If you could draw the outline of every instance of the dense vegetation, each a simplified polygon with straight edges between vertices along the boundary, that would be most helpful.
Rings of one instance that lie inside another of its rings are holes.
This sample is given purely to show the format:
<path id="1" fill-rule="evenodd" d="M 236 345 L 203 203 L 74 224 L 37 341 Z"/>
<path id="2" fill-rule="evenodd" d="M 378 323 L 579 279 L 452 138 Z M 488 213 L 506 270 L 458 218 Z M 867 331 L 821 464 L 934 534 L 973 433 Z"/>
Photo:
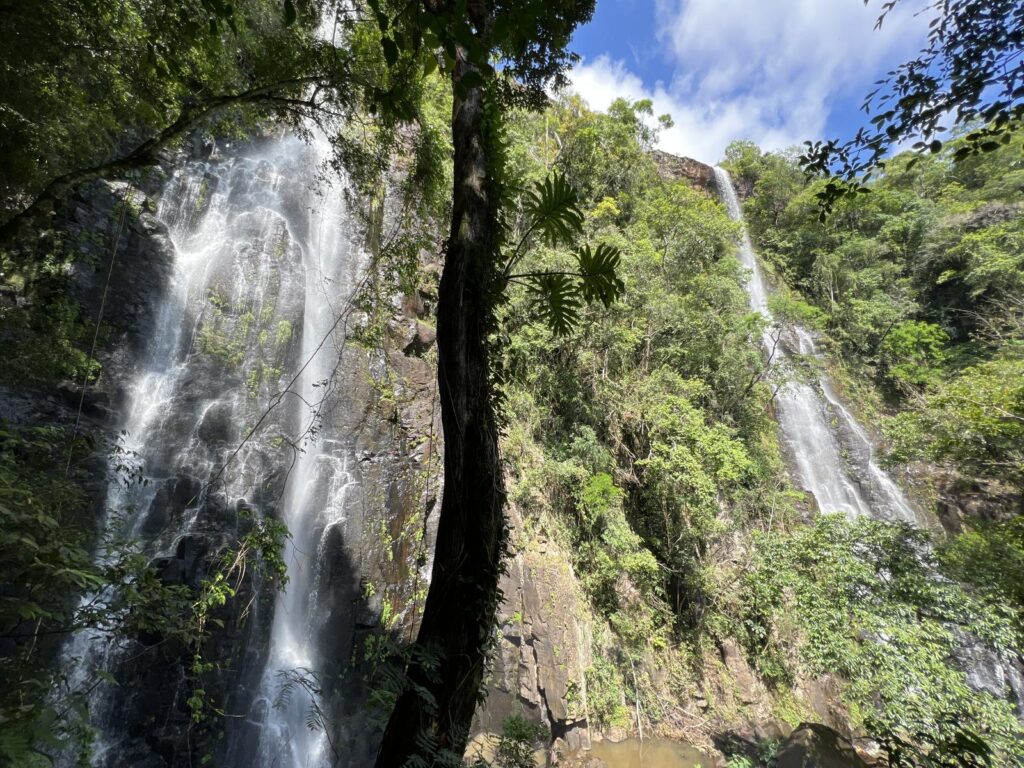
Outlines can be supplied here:
<path id="1" fill-rule="evenodd" d="M 1024 482 L 1024 163 L 1017 143 L 962 154 L 967 135 L 928 155 L 901 155 L 861 194 L 840 199 L 823 223 L 819 202 L 827 180 L 805 176 L 794 152 L 764 153 L 748 142 L 731 145 L 724 161 L 744 191 L 749 228 L 777 284 L 776 315 L 821 333 L 831 373 L 868 423 L 882 423 L 890 465 L 945 522 L 949 534 L 819 515 L 788 479 L 771 407 L 777 386 L 800 370 L 780 369 L 759 347 L 764 318 L 750 312 L 735 251 L 739 230 L 710 191 L 660 173 L 651 151 L 668 116 L 655 119 L 649 103 L 617 101 L 603 114 L 564 93 L 544 108 L 543 87 L 565 70 L 567 36 L 591 5 L 481 3 L 472 29 L 456 3 L 430 3 L 405 16 L 380 1 L 341 16 L 333 45 L 317 37 L 313 6 L 273 0 L 162 4 L 93 1 L 2 6 L 17 33 L 1 54 L 0 205 L 4 221 L 43 235 L 3 249 L 5 389 L 39 392 L 97 379 L 94 346 L 105 330 L 81 319 L 69 287 L 81 244 L 62 242 L 39 217 L 76 183 L 110 173 L 132 176 L 190 138 L 251 136 L 283 126 L 302 131 L 310 119 L 334 131 L 335 165 L 349 170 L 357 191 L 376 201 L 395 154 L 408 161 L 409 229 L 455 215 L 446 258 L 470 272 L 448 277 L 439 341 L 452 403 L 447 432 L 476 442 L 454 441 L 449 477 L 466 481 L 454 530 L 441 529 L 445 547 L 485 541 L 464 570 L 441 575 L 469 596 L 433 610 L 421 643 L 427 651 L 456 647 L 439 676 L 415 669 L 389 743 L 405 755 L 430 735 L 433 751 L 458 749 L 482 679 L 505 533 L 497 445 L 499 430 L 510 500 L 521 523 L 510 542 L 525 549 L 542 535 L 562 542 L 597 620 L 592 664 L 585 674 L 589 714 L 596 725 L 696 734 L 695 720 L 734 723 L 750 714 L 749 703 L 715 695 L 738 685 L 724 659 L 737 647 L 757 677 L 749 694 L 784 721 L 811 719 L 806 686 L 830 675 L 849 721 L 883 741 L 896 763 L 954 765 L 990 752 L 996 765 L 1024 764 L 1024 734 L 1010 702 L 969 688 L 957 657 L 972 643 L 1017 660 L 1024 645 L 1024 530 L 1018 518 Z M 212 615 L 234 595 L 246 556 L 280 581 L 280 527 L 252 519 L 198 592 L 164 584 L 134 543 L 97 531 L 89 494 L 105 482 L 144 483 L 134 462 L 112 445 L 114 477 L 101 476 L 88 434 L 4 425 L 0 461 L 0 761 L 41 766 L 81 724 L 89 693 L 53 669 L 59 639 L 78 629 L 118 634 L 152 632 L 195 653 L 198 680 Z M 407 288 L 426 235 L 410 233 L 390 252 L 375 252 L 377 303 L 390 306 L 390 289 Z M 535 728 L 512 720 L 500 749 L 509 765 L 527 761 Z M 197 720 L 217 716 L 200 696 L 191 705 Z M 118 597 L 110 602 L 71 599 L 103 591 Z M 955 514 L 969 495 L 980 516 Z M 709 702 L 699 719 L 687 713 L 698 698 Z M 529 46 L 545 39 L 546 59 Z"/>
<path id="2" fill-rule="evenodd" d="M 734 249 L 737 231 L 716 201 L 684 180 L 660 179 L 650 156 L 649 104 L 620 102 L 598 115 L 570 97 L 555 104 L 544 118 L 521 118 L 515 125 L 520 173 L 535 176 L 557 166 L 585 193 L 589 232 L 621 247 L 625 298 L 611 310 L 594 310 L 571 339 L 560 339 L 529 322 L 529 300 L 514 300 L 508 308 L 508 427 L 504 450 L 513 467 L 512 497 L 529 528 L 563 540 L 594 608 L 609 628 L 588 677 L 591 714 L 605 724 L 677 722 L 686 700 L 708 682 L 707 659 L 732 642 L 740 643 L 783 718 L 797 721 L 807 714 L 793 694 L 808 677 L 835 674 L 852 718 L 874 734 L 948 749 L 954 754 L 978 732 L 991 741 L 999 764 L 1018 764 L 1021 732 L 1011 705 L 970 689 L 954 661 L 966 637 L 983 640 L 1011 659 L 1019 654 L 1023 630 L 1020 600 L 1024 544 L 1017 518 L 1023 407 L 1019 302 L 1021 166 L 1016 148 L 951 163 L 950 155 L 894 161 L 870 193 L 839 202 L 835 214 L 822 224 L 816 194 L 825 182 L 806 180 L 792 153 L 764 154 L 746 142 L 730 146 L 726 163 L 750 194 L 746 206 L 754 237 L 778 279 L 777 316 L 813 327 L 824 335 L 834 374 L 866 416 L 885 414 L 893 464 L 914 459 L 919 496 L 932 506 L 968 487 L 987 498 L 990 520 L 958 520 L 950 539 L 896 525 L 823 516 L 802 523 L 803 501 L 786 478 L 770 410 L 774 389 L 789 372 L 768 366 L 756 345 L 762 319 L 749 312 Z M 547 133 L 558 134 L 559 152 L 550 151 Z"/>
<path id="3" fill-rule="evenodd" d="M 883 177 L 871 185 L 871 193 L 841 202 L 825 224 L 818 221 L 817 195 L 825 181 L 807 182 L 789 154 L 762 154 L 750 144 L 734 144 L 728 152 L 731 168 L 754 191 L 746 210 L 763 258 L 795 292 L 792 310 L 827 333 L 836 359 L 841 359 L 856 377 L 872 382 L 888 405 L 902 412 L 885 425 L 899 460 L 930 459 L 957 469 L 966 481 L 992 483 L 1019 492 L 1024 475 L 1024 423 L 1019 419 L 1024 399 L 1024 307 L 1020 301 L 1024 278 L 1024 220 L 1021 216 L 1024 165 L 1017 144 L 952 162 L 964 139 L 955 139 L 940 155 L 903 155 L 889 162 Z"/>

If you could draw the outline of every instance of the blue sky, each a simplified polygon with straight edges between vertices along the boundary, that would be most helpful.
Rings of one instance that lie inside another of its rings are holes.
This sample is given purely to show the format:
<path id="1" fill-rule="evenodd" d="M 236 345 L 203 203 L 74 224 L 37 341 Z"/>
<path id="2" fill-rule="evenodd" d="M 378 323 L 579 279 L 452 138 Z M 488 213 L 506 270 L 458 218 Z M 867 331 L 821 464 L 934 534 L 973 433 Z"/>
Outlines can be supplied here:
<path id="1" fill-rule="evenodd" d="M 866 118 L 858 107 L 876 79 L 923 47 L 928 17 L 918 14 L 925 0 L 904 0 L 879 32 L 873 28 L 882 0 L 873 0 L 866 8 L 862 0 L 598 0 L 594 21 L 577 31 L 572 48 L 584 58 L 570 74 L 574 87 L 594 109 L 604 109 L 616 96 L 653 99 L 656 114 L 670 113 L 676 125 L 661 135 L 661 148 L 708 162 L 719 160 L 726 145 L 733 139 L 750 138 L 766 149 L 780 149 L 807 139 L 851 135 Z"/>

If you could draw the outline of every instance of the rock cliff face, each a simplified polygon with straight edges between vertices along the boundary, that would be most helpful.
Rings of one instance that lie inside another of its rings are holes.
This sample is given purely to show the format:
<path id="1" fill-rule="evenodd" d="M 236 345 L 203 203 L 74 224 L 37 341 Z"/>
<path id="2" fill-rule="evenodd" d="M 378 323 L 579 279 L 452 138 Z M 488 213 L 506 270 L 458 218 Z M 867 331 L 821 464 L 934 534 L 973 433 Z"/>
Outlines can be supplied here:
<path id="1" fill-rule="evenodd" d="M 516 549 L 501 583 L 504 599 L 499 611 L 501 639 L 494 663 L 488 697 L 478 712 L 474 728 L 479 731 L 500 733 L 506 717 L 516 714 L 549 727 L 555 751 L 562 754 L 590 746 L 590 737 L 586 701 L 586 671 L 591 664 L 593 620 L 588 603 L 573 572 L 570 557 L 556 542 L 544 536 L 528 534 L 516 509 L 512 507 L 509 512 Z"/>
<path id="2" fill-rule="evenodd" d="M 53 236 L 72 251 L 64 291 L 90 325 L 103 314 L 97 357 L 103 372 L 84 392 L 79 430 L 100 446 L 88 462 L 95 528 L 119 504 L 105 449 L 127 427 L 142 446 L 139 456 L 148 485 L 131 498 L 134 531 L 164 582 L 199 587 L 248 529 L 246 514 L 280 518 L 291 469 L 304 444 L 295 441 L 302 409 L 283 407 L 263 412 L 301 367 L 308 344 L 303 339 L 307 213 L 301 205 L 308 176 L 273 167 L 303 150 L 290 148 L 277 160 L 256 146 L 172 160 L 151 170 L 144 185 L 98 182 L 84 188 L 54 217 Z M 379 736 L 367 713 L 362 661 L 368 637 L 414 633 L 429 563 L 439 482 L 440 431 L 433 374 L 432 285 L 429 279 L 415 296 L 394 296 L 383 342 L 363 345 L 356 338 L 339 347 L 331 389 L 316 430 L 330 436 L 347 490 L 339 519 L 317 532 L 316 626 L 306 629 L 321 639 L 322 708 L 337 727 L 331 738 L 353 766 L 368 764 Z M 202 646 L 213 669 L 197 677 L 191 668 L 193 649 L 155 636 L 130 637 L 103 663 L 122 684 L 93 696 L 101 764 L 160 768 L 198 764 L 207 755 L 223 766 L 252 766 L 259 761 L 244 745 L 266 729 L 271 702 L 261 698 L 275 601 L 274 590 L 250 574 L 240 583 L 238 595 L 215 617 L 224 624 Z M 31 387 L 9 381 L 0 391 L 0 417 L 16 425 L 68 427 L 76 422 L 81 382 Z M 199 686 L 226 714 L 224 729 L 193 724 L 188 701 Z M 168 384 L 144 420 L 131 423 L 130 401 Z M 349 297 L 335 279 L 322 284 L 338 294 L 327 305 L 342 306 Z M 7 291 L 0 299 L 12 308 L 29 301 L 27 292 Z M 182 248 L 195 260 L 194 278 L 181 274 Z M 224 231 L 202 234 L 203 222 L 219 214 Z M 79 655 L 95 661 L 97 651 L 86 646 Z M 26 245 L 43 253 L 51 242 Z M 354 328 L 362 322 L 356 312 L 348 322 Z"/>
<path id="3" fill-rule="evenodd" d="M 76 260 L 67 268 L 64 279 L 70 299 L 82 322 L 91 328 L 100 317 L 103 304 L 101 331 L 96 353 L 104 374 L 87 389 L 82 400 L 81 431 L 111 437 L 109 431 L 123 402 L 125 386 L 156 321 L 156 307 L 172 273 L 174 255 L 165 224 L 155 216 L 155 201 L 143 190 L 122 182 L 94 182 L 81 189 L 54 217 L 51 230 L 37 243 L 23 244 L 29 258 L 42 259 L 56 252 L 74 251 Z M 0 418 L 15 424 L 70 425 L 77 419 L 81 382 L 66 380 L 49 389 L 12 381 L 0 394 Z M 5 310 L 25 309 L 30 303 L 46 299 L 32 294 L 33 285 L 26 285 L 22 292 L 9 288 L 0 298 Z M 33 339 L 30 331 L 22 331 L 23 338 L 5 337 L 4 344 L 47 343 Z M 156 167 L 150 174 L 150 186 L 162 184 L 163 170 Z"/>
<path id="4" fill-rule="evenodd" d="M 691 158 L 673 155 L 659 150 L 655 150 L 651 153 L 662 177 L 673 180 L 685 179 L 689 181 L 695 186 L 711 196 L 718 196 L 714 171 L 712 167 Z"/>

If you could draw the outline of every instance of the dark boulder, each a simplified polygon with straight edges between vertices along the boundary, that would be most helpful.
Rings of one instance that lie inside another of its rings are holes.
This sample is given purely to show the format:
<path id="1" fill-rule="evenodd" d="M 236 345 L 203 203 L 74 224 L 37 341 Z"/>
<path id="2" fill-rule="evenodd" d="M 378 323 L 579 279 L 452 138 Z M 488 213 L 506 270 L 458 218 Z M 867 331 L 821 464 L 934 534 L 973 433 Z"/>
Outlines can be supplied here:
<path id="1" fill-rule="evenodd" d="M 776 768 L 867 768 L 868 764 L 858 754 L 852 743 L 833 730 L 824 725 L 813 723 L 802 723 L 782 744 L 777 755 Z"/>

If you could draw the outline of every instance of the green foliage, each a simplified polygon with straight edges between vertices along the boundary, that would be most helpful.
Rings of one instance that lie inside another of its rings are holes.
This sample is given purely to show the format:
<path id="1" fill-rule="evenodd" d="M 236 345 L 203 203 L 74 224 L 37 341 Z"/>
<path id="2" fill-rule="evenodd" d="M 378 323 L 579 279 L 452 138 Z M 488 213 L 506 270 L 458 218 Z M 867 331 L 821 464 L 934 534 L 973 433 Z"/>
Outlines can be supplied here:
<path id="1" fill-rule="evenodd" d="M 791 149 L 776 153 L 764 153 L 750 141 L 735 141 L 727 147 L 722 164 L 741 187 L 750 189 L 753 193 L 744 206 L 746 223 L 754 237 L 761 237 L 779 224 L 788 202 L 806 185 L 806 178 L 795 163 L 796 151 Z"/>
<path id="2" fill-rule="evenodd" d="M 741 282 L 742 272 L 730 250 L 738 231 L 717 201 L 684 182 L 660 181 L 654 174 L 634 175 L 651 161 L 643 152 L 654 136 L 643 124 L 646 106 L 621 103 L 607 115 L 593 114 L 568 97 L 541 117 L 516 117 L 517 133 L 542 146 L 546 131 L 557 131 L 564 149 L 554 162 L 580 189 L 590 215 L 583 225 L 586 235 L 616 249 L 577 250 L 579 270 L 621 279 L 621 299 L 611 304 L 612 284 L 593 294 L 593 306 L 585 307 L 561 284 L 553 286 L 578 322 L 565 322 L 565 337 L 540 333 L 532 324 L 536 299 L 529 293 L 513 294 L 504 311 L 510 336 L 502 349 L 509 411 L 505 454 L 514 462 L 512 497 L 523 512 L 565 532 L 575 571 L 593 605 L 632 659 L 667 650 L 684 636 L 696 645 L 720 588 L 710 555 L 729 529 L 725 508 L 755 519 L 784 518 L 789 505 L 777 493 L 780 464 L 773 442 L 774 429 L 765 412 L 764 361 L 750 339 L 760 333 L 759 321 L 750 315 Z M 628 721 L 622 677 L 611 662 L 599 662 L 588 674 L 588 701 L 607 722 Z M 559 271 L 565 255 L 539 248 L 522 259 L 519 271 L 549 274 Z M 606 151 L 637 160 L 639 165 L 584 164 L 581 158 Z M 543 178 L 544 165 L 522 150 L 522 169 Z M 608 689 L 605 703 L 595 705 L 594 690 Z M 633 684 L 630 695 L 656 699 Z"/>
<path id="3" fill-rule="evenodd" d="M 1022 627 L 1018 615 L 1009 615 L 1002 600 L 948 576 L 964 576 L 965 546 L 955 546 L 948 557 L 931 555 L 926 534 L 905 527 L 867 520 L 850 522 L 839 516 L 825 516 L 792 534 L 766 534 L 759 537 L 753 561 L 743 580 L 745 610 L 740 618 L 748 651 L 758 663 L 777 664 L 782 644 L 798 644 L 802 664 L 813 674 L 835 673 L 845 681 L 844 697 L 864 714 L 871 733 L 897 735 L 919 745 L 960 745 L 974 729 L 983 734 L 987 745 L 1009 766 L 1024 760 L 1020 727 L 1011 704 L 969 688 L 962 672 L 947 661 L 956 656 L 963 637 L 975 637 L 1004 652 L 1020 646 Z M 958 567 L 945 573 L 946 562 Z"/>
<path id="4" fill-rule="evenodd" d="M 1019 517 L 999 522 L 978 523 L 974 529 L 961 532 L 937 550 L 937 555 L 945 571 L 960 581 L 971 586 L 992 609 L 1012 612 L 1018 625 L 1024 628 L 1024 519 Z"/>
<path id="5" fill-rule="evenodd" d="M 758 672 L 788 702 L 796 680 L 835 674 L 849 709 L 888 745 L 912 744 L 936 760 L 971 760 L 991 748 L 995 764 L 1018 764 L 1020 730 L 1009 703 L 971 689 L 953 660 L 966 636 L 1006 654 L 1021 644 L 1019 531 L 1007 525 L 977 528 L 939 547 L 921 532 L 875 522 L 822 518 L 805 527 L 796 524 L 766 404 L 782 372 L 766 366 L 755 345 L 763 325 L 747 311 L 740 270 L 728 251 L 737 231 L 714 202 L 686 185 L 631 178 L 629 169 L 584 168 L 569 153 L 554 160 L 583 192 L 586 230 L 619 248 L 623 299 L 609 308 L 573 306 L 581 321 L 566 343 L 529 327 L 529 298 L 513 298 L 507 309 L 513 329 L 504 352 L 512 419 L 506 447 L 515 480 L 512 499 L 533 524 L 563 535 L 586 593 L 629 662 L 661 651 L 698 656 L 706 640 L 738 637 Z M 845 356 L 856 383 L 870 377 L 903 412 L 893 423 L 896 458 L 941 458 L 970 476 L 1017 481 L 1019 460 L 1019 308 L 1013 298 L 1017 267 L 1009 208 L 1021 193 L 995 181 L 1020 162 L 1008 154 L 992 153 L 967 175 L 937 160 L 908 167 L 897 162 L 871 194 L 840 202 L 826 224 L 818 221 L 817 182 L 805 180 L 792 153 L 763 154 L 750 144 L 732 147 L 727 161 L 739 183 L 754 191 L 746 204 L 754 232 L 778 275 L 794 286 L 772 301 L 776 317 L 824 332 L 827 350 Z M 587 673 L 588 702 L 594 723 L 629 723 L 628 699 L 649 697 L 648 682 L 630 685 L 604 650 Z M 541 125 L 558 131 L 564 147 L 632 145 L 626 121 L 596 120 L 569 101 L 554 106 Z M 556 256 L 540 250 L 522 263 L 548 270 Z M 543 141 L 539 120 L 520 129 L 534 142 Z M 540 175 L 543 164 L 521 152 L 523 168 Z M 741 564 L 720 559 L 738 541 Z"/>
<path id="6" fill-rule="evenodd" d="M 597 725 L 627 727 L 632 721 L 629 698 L 651 719 L 663 712 L 645 663 L 699 657 L 709 640 L 737 636 L 763 678 L 782 689 L 801 676 L 836 673 L 846 699 L 898 764 L 955 764 L 956 760 L 1019 762 L 1020 729 L 1006 703 L 970 690 L 950 661 L 963 632 L 1007 654 L 1021 648 L 1024 548 L 1016 521 L 977 526 L 941 545 L 904 528 L 825 517 L 798 528 L 770 414 L 773 385 L 781 375 L 757 348 L 764 322 L 749 312 L 733 247 L 739 230 L 713 198 L 685 182 L 660 180 L 650 154 L 658 135 L 650 102 L 616 100 L 604 114 L 591 111 L 575 96 L 558 96 L 544 114 L 508 111 L 510 104 L 540 104 L 546 84 L 564 82 L 568 36 L 592 11 L 592 2 L 402 4 L 376 0 L 352 7 L 332 45 L 315 39 L 313 6 L 288 0 L 192 1 L 166 7 L 149 2 L 47 2 L 11 10 L 12 43 L 2 54 L 0 143 L 15 148 L 0 161 L 5 219 L 60 174 L 112 160 L 197 109 L 203 126 L 250 135 L 275 119 L 295 126 L 311 115 L 331 127 L 336 158 L 368 203 L 365 218 L 374 270 L 358 300 L 368 317 L 362 341 L 383 344 L 395 293 L 420 290 L 419 252 L 435 243 L 428 220 L 447 216 L 452 100 L 486 84 L 486 122 L 497 134 L 487 176 L 504 196 L 494 265 L 501 323 L 490 326 L 508 410 L 505 443 L 514 498 L 529 527 L 563 538 L 589 601 L 613 637 L 585 673 L 589 714 Z M 895 157 L 869 194 L 838 201 L 827 223 L 817 216 L 826 181 L 804 179 L 794 152 L 764 153 L 748 141 L 729 146 L 725 163 L 745 191 L 749 224 L 772 268 L 794 290 L 772 303 L 778 318 L 823 330 L 828 345 L 904 410 L 889 425 L 896 459 L 945 461 L 975 479 L 1024 484 L 1024 370 L 1021 366 L 1022 219 L 1019 214 L 1024 168 L 1013 146 L 971 154 L 1006 122 L 978 129 L 917 162 Z M 95 562 L 85 497 L 66 460 L 66 435 L 5 429 L 0 435 L 0 569 L 7 589 L 0 600 L 0 629 L 16 650 L 0 662 L 0 760 L 31 766 L 84 723 L 88 705 L 81 691 L 68 691 L 58 712 L 45 694 L 56 682 L 40 663 L 35 637 L 88 626 L 111 634 L 144 630 L 179 639 L 193 651 L 191 713 L 197 722 L 217 709 L 204 683 L 218 668 L 208 640 L 254 569 L 270 583 L 283 581 L 282 527 L 262 518 L 246 519 L 242 540 L 225 550 L 196 592 L 165 586 L 136 549 L 116 538 L 98 543 L 113 558 Z M 5 314 L 3 334 L 16 342 L 10 382 L 95 377 L 98 369 L 82 349 L 93 330 L 58 286 L 70 259 L 49 255 L 23 275 L 24 261 L 5 257 L 4 280 L 20 293 L 32 283 L 30 312 Z M 374 700 L 384 714 L 410 690 L 435 721 L 441 652 L 374 635 L 362 648 Z M 197 341 L 202 352 L 239 367 L 257 344 L 278 351 L 294 337 L 289 323 L 237 312 L 214 295 Z M 499 761 L 526 766 L 540 733 L 516 717 L 505 724 Z M 383 243 L 383 187 L 401 175 L 401 236 Z M 435 730 L 419 733 L 420 762 L 459 763 Z M 279 373 L 261 360 L 247 371 L 252 395 Z M 99 607 L 80 606 L 72 596 L 108 588 L 116 599 Z M 213 109 L 218 97 L 267 87 L 265 94 Z M 467 64 L 450 93 L 441 75 L 454 75 L 456 57 Z M 295 679 L 313 698 L 321 694 L 316 679 Z"/>
<path id="7" fill-rule="evenodd" d="M 193 686 L 192 694 L 186 702 L 193 723 L 199 723 L 211 716 L 212 704 L 203 685 L 204 676 L 216 669 L 216 662 L 206 659 L 206 646 L 212 635 L 211 628 L 223 628 L 224 622 L 218 616 L 229 602 L 236 598 L 248 578 L 266 589 L 280 589 L 287 583 L 287 566 L 283 557 L 284 542 L 290 535 L 286 526 L 281 522 L 262 516 L 254 516 L 250 509 L 242 509 L 239 513 L 240 522 L 248 529 L 234 546 L 225 549 L 209 575 L 203 580 L 191 605 L 191 622 L 188 626 L 188 640 L 193 652 L 191 671 Z"/>
<path id="8" fill-rule="evenodd" d="M 606 309 L 624 292 L 624 283 L 618 276 L 618 269 L 620 262 L 620 251 L 603 243 L 592 251 L 589 245 L 582 245 L 573 255 L 577 262 L 578 274 L 582 276 L 580 284 L 580 293 L 584 302 L 593 303 L 599 301 Z"/>
<path id="9" fill-rule="evenodd" d="M 11 37 L 3 52 L 2 82 L 4 120 L 0 121 L 0 142 L 7 148 L 0 167 L 2 211 L 6 214 L 17 204 L 19 193 L 36 191 L 52 178 L 75 169 L 103 162 L 124 149 L 126 128 L 137 132 L 159 130 L 176 117 L 185 100 L 233 91 L 273 77 L 273 67 L 280 66 L 285 72 L 303 54 L 281 55 L 287 44 L 310 51 L 309 31 L 298 27 L 286 32 L 279 24 L 278 0 L 245 0 L 235 5 L 191 0 L 171 6 L 91 0 L 87 2 L 41 2 L 9 6 L 5 13 Z"/>
<path id="10" fill-rule="evenodd" d="M 554 174 L 536 183 L 523 196 L 522 209 L 528 220 L 527 234 L 533 231 L 539 232 L 551 247 L 570 242 L 582 231 L 584 218 L 583 213 L 579 210 L 577 194 L 562 174 Z"/>
<path id="11" fill-rule="evenodd" d="M 585 672 L 590 716 L 596 726 L 603 728 L 628 728 L 631 720 L 631 714 L 625 704 L 625 683 L 621 673 L 615 665 L 603 657 L 598 657 Z"/>
<path id="12" fill-rule="evenodd" d="M 501 768 L 534 768 L 535 764 L 534 752 L 538 743 L 544 742 L 548 735 L 547 728 L 540 724 L 532 722 L 518 715 L 512 715 L 504 721 L 496 755 L 497 765 Z"/>
<path id="13" fill-rule="evenodd" d="M 865 98 L 863 110 L 871 115 L 870 126 L 861 128 L 854 137 L 843 143 L 837 140 L 806 142 L 807 150 L 800 162 L 809 173 L 837 173 L 819 192 L 824 217 L 840 199 L 853 197 L 865 190 L 857 177 L 866 172 L 868 176 L 886 168 L 886 155 L 904 140 L 917 140 L 913 148 L 923 157 L 948 150 L 942 139 L 950 122 L 957 126 L 983 124 L 967 133 L 950 155 L 957 162 L 1010 147 L 1019 154 L 1019 132 L 1024 118 L 1024 90 L 1020 88 L 1021 69 L 1019 63 L 1021 34 L 1024 29 L 1024 9 L 1018 0 L 952 0 L 930 4 L 923 12 L 930 16 L 927 43 L 913 58 L 890 71 Z M 888 0 L 882 4 L 876 28 L 881 26 L 900 0 Z"/>
<path id="14" fill-rule="evenodd" d="M 948 723 L 948 729 L 938 733 L 929 729 L 916 731 L 908 734 L 904 732 L 896 733 L 870 720 L 867 727 L 879 744 L 890 768 L 992 768 L 996 756 L 985 737 L 954 719 Z"/>
<path id="15" fill-rule="evenodd" d="M 362 2 L 334 15 L 332 1 L 297 4 L 280 0 L 188 0 L 170 5 L 116 0 L 47 1 L 16 5 L 4 11 L 12 42 L 2 53 L 0 142 L 10 149 L 0 162 L 0 234 L 6 247 L 27 220 L 39 225 L 50 203 L 58 203 L 83 180 L 134 173 L 158 161 L 157 155 L 197 130 L 238 137 L 257 135 L 273 123 L 288 125 L 300 136 L 310 136 L 311 125 L 326 132 L 334 150 L 332 165 L 345 168 L 358 187 L 387 167 L 392 153 L 400 147 L 412 157 L 409 179 L 429 190 L 445 143 L 423 118 L 424 60 L 437 60 L 425 51 L 394 51 L 393 40 L 382 40 L 369 7 Z M 321 15 L 333 14 L 336 23 L 329 41 L 316 34 Z M 419 123 L 424 131 L 397 133 L 398 122 Z"/>
<path id="16" fill-rule="evenodd" d="M 579 311 L 582 305 L 577 284 L 569 275 L 558 273 L 548 273 L 530 276 L 530 286 L 535 295 L 534 311 L 539 320 L 547 324 L 553 333 L 558 336 L 568 335 L 579 323 Z"/>
<path id="17" fill-rule="evenodd" d="M 503 104 L 538 107 L 546 102 L 546 87 L 562 88 L 567 82 L 565 71 L 577 57 L 568 50 L 569 39 L 576 26 L 590 20 L 594 7 L 593 1 L 563 0 L 548 2 L 533 0 L 513 4 L 491 3 L 479 4 L 468 10 L 457 2 L 442 2 L 425 6 L 391 5 L 379 0 L 367 0 L 378 27 L 386 63 L 393 68 L 403 55 L 412 56 L 428 74 L 438 68 L 438 52 L 446 72 L 453 73 L 458 52 L 471 66 L 458 77 L 457 88 L 461 91 L 487 84 L 496 86 Z"/>
<path id="18" fill-rule="evenodd" d="M 888 370 L 887 375 L 899 385 L 923 387 L 935 382 L 940 377 L 941 365 L 945 362 L 947 355 L 945 349 L 949 336 L 939 325 L 920 321 L 905 321 L 894 325 L 881 344 L 881 362 Z"/>
<path id="19" fill-rule="evenodd" d="M 74 441 L 64 430 L 53 428 L 19 429 L 5 425 L 0 431 L 0 577 L 7 587 L 0 599 L 0 635 L 9 649 L 0 660 L 0 759 L 13 765 L 40 763 L 71 743 L 88 743 L 86 716 L 90 691 L 62 678 L 61 671 L 52 668 L 53 641 L 83 629 L 113 638 L 149 633 L 181 638 L 188 634 L 179 617 L 187 610 L 188 592 L 180 587 L 164 584 L 139 549 L 122 538 L 116 525 L 97 541 L 90 516 L 92 502 L 83 490 L 83 471 L 78 465 L 94 446 L 80 437 Z M 126 469 L 121 481 L 130 486 L 141 480 L 131 469 L 132 458 L 115 446 L 115 456 Z M 102 599 L 78 600 L 87 594 L 109 596 Z"/>
<path id="20" fill-rule="evenodd" d="M 78 305 L 56 291 L 48 296 L 44 294 L 27 306 L 5 310 L 0 317 L 0 328 L 6 337 L 2 345 L 3 354 L 7 361 L 0 379 L 10 384 L 39 385 L 63 378 L 80 382 L 97 380 L 102 366 L 82 349 L 88 349 L 94 330 L 82 319 Z M 39 338 L 47 339 L 50 343 L 40 344 Z"/>
<path id="21" fill-rule="evenodd" d="M 531 296 L 533 313 L 557 336 L 567 336 L 579 322 L 581 309 L 588 304 L 600 302 L 607 308 L 624 291 L 624 284 L 617 274 L 620 260 L 619 249 L 602 243 L 593 251 L 588 243 L 578 247 L 570 256 L 576 262 L 571 272 L 549 269 L 513 274 L 512 270 L 527 256 L 536 236 L 553 248 L 571 245 L 583 231 L 584 217 L 578 206 L 577 194 L 561 174 L 556 173 L 534 183 L 523 195 L 520 204 L 524 219 L 513 230 L 516 245 L 504 258 L 503 275 L 507 283 L 519 283 L 526 286 Z"/>
<path id="22" fill-rule="evenodd" d="M 779 293 L 769 297 L 769 308 L 774 318 L 783 323 L 792 323 L 808 329 L 820 329 L 825 326 L 828 315 L 819 308 L 795 295 L 790 293 Z"/>
<path id="23" fill-rule="evenodd" d="M 921 458 L 950 463 L 960 471 L 980 478 L 1003 480 L 1024 489 L 1024 358 L 1011 350 L 996 358 L 965 369 L 952 379 L 936 386 L 918 407 L 894 416 L 886 426 L 886 433 L 893 444 L 893 458 L 899 460 Z"/>
<path id="24" fill-rule="evenodd" d="M 556 125 L 552 128 L 561 142 L 556 162 L 589 207 L 604 198 L 614 199 L 623 213 L 629 213 L 635 198 L 656 181 L 656 167 L 648 152 L 657 140 L 657 129 L 649 127 L 648 118 L 653 115 L 650 102 L 640 101 L 631 103 L 623 99 L 616 99 L 605 113 L 590 111 L 578 97 L 570 96 L 561 99 L 554 104 L 550 118 Z"/>

